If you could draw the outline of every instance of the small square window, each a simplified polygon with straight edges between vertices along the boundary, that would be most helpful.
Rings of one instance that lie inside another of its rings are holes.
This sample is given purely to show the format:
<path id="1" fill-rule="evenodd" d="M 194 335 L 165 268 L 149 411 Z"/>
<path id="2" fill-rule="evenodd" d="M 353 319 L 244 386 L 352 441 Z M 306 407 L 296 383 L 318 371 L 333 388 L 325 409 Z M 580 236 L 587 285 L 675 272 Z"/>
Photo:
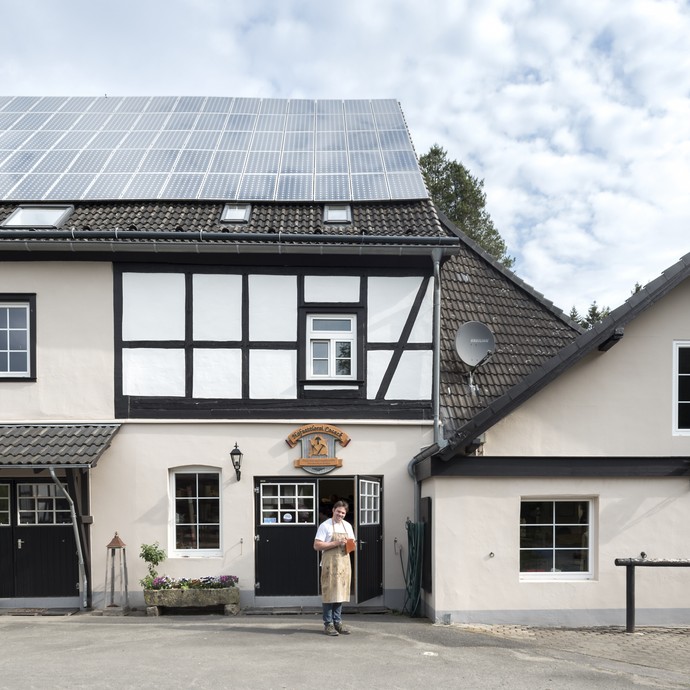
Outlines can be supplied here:
<path id="1" fill-rule="evenodd" d="M 565 500 L 540 499 L 536 500 L 522 500 L 520 508 L 520 579 L 591 579 L 593 574 L 592 557 L 592 501 L 588 499 L 569 499 Z"/>
<path id="2" fill-rule="evenodd" d="M 70 205 L 51 206 L 35 205 L 24 205 L 18 207 L 1 225 L 8 227 L 58 227 L 62 225 L 73 211 L 74 207 Z"/>
<path id="3" fill-rule="evenodd" d="M 324 209 L 324 223 L 351 223 L 351 209 L 350 205 L 344 204 L 339 204 L 337 205 L 326 205 Z"/>
<path id="4" fill-rule="evenodd" d="M 228 223 L 247 223 L 249 220 L 251 212 L 251 204 L 225 204 L 221 217 L 221 222 Z"/>
<path id="5" fill-rule="evenodd" d="M 311 379 L 356 379 L 356 359 L 355 355 L 356 331 L 356 317 L 352 315 L 323 315 L 319 314 L 307 316 L 307 338 L 309 346 L 307 354 L 307 377 Z"/>

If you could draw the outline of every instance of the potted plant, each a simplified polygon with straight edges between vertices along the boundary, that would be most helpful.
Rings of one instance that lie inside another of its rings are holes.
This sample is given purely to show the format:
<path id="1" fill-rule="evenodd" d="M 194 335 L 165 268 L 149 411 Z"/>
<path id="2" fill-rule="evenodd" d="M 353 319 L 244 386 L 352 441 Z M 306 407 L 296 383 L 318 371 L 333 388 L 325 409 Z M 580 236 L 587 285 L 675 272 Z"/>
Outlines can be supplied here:
<path id="1" fill-rule="evenodd" d="M 144 596 L 148 615 L 159 615 L 160 607 L 177 608 L 223 606 L 225 615 L 236 615 L 239 611 L 239 590 L 237 586 L 238 578 L 233 575 L 223 575 L 215 577 L 188 578 L 174 579 L 164 575 L 160 577 L 155 568 L 167 557 L 157 542 L 151 545 L 143 544 L 139 556 L 147 562 L 148 574 L 140 581 L 144 589 Z"/>

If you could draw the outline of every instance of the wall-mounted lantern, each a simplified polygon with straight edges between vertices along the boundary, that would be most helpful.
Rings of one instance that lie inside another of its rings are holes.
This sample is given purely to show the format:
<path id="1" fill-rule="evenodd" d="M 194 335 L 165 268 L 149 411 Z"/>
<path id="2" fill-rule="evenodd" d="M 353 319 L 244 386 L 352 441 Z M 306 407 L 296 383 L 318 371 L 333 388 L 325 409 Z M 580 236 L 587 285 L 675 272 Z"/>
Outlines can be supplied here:
<path id="1" fill-rule="evenodd" d="M 241 474 L 241 467 L 243 455 L 236 442 L 234 447 L 230 454 L 233 466 L 235 470 L 237 479 L 239 482 Z"/>

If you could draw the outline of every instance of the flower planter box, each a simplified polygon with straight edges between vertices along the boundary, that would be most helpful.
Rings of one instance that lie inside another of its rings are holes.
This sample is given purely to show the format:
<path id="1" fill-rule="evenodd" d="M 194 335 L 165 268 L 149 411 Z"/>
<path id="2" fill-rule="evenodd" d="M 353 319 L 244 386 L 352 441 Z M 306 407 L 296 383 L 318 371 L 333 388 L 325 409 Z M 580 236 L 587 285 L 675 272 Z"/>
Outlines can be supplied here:
<path id="1" fill-rule="evenodd" d="M 224 615 L 236 615 L 239 611 L 239 588 L 235 587 L 218 589 L 176 589 L 144 590 L 144 598 L 147 608 L 147 615 L 160 615 L 160 607 L 173 608 L 186 608 L 190 607 L 197 608 L 224 606 Z"/>

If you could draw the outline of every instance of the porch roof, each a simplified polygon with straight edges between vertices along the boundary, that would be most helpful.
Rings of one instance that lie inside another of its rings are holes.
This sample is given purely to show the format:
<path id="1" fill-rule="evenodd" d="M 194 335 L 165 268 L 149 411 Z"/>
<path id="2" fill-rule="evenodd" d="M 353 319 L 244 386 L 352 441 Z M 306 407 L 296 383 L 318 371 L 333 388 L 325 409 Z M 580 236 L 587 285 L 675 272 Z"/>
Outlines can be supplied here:
<path id="1" fill-rule="evenodd" d="M 95 466 L 119 429 L 120 424 L 0 424 L 0 467 L 7 466 L 37 469 L 52 466 L 59 466 L 71 468 L 89 468 Z"/>

